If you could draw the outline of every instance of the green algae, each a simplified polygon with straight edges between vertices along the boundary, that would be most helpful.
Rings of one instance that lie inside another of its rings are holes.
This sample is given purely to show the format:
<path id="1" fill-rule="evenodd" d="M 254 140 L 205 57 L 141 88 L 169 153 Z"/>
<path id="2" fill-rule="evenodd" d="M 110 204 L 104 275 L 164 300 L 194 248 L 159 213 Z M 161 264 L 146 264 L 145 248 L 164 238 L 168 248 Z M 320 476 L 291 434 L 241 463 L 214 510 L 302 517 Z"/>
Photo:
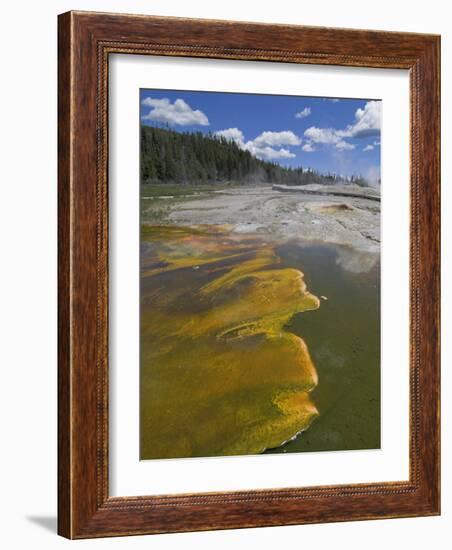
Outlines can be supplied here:
<path id="1" fill-rule="evenodd" d="M 141 278 L 141 323 L 140 446 L 142 459 L 255 454 L 282 444 L 309 427 L 318 414 L 309 394 L 317 386 L 317 373 L 306 345 L 302 338 L 283 329 L 294 315 L 319 308 L 319 299 L 307 291 L 301 271 L 281 266 L 274 244 L 256 236 L 234 235 L 228 227 L 202 226 L 191 227 L 145 226 L 142 231 Z"/>

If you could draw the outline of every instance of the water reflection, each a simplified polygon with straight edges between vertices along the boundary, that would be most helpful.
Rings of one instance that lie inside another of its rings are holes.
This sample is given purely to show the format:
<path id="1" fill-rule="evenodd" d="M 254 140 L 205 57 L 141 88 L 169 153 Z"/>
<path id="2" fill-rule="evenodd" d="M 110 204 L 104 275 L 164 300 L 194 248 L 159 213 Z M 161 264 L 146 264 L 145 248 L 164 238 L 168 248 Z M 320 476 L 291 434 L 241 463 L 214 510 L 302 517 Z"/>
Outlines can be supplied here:
<path id="1" fill-rule="evenodd" d="M 379 261 L 380 257 L 378 253 L 365 252 L 346 247 L 338 247 L 337 254 L 336 263 L 345 270 L 354 273 L 368 273 L 376 266 Z"/>

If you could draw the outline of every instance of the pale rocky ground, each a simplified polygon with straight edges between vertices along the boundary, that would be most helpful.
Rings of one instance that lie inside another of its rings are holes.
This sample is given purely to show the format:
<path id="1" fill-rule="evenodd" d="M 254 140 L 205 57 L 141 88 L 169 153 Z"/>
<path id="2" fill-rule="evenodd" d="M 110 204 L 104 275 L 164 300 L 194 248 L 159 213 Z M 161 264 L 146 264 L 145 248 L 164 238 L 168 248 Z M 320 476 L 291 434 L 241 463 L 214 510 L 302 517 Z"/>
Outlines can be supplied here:
<path id="1" fill-rule="evenodd" d="M 166 217 L 167 222 L 179 225 L 214 224 L 224 224 L 233 225 L 233 231 L 240 233 L 266 233 L 279 237 L 346 245 L 361 253 L 373 255 L 378 254 L 380 249 L 380 202 L 366 197 L 379 197 L 378 191 L 350 185 L 329 187 L 312 185 L 283 191 L 274 189 L 270 186 L 236 187 L 230 190 L 221 190 L 209 194 L 185 198 L 172 204 Z M 361 196 L 338 196 L 332 193 L 346 193 Z M 309 194 L 313 191 L 320 191 L 323 195 Z"/>

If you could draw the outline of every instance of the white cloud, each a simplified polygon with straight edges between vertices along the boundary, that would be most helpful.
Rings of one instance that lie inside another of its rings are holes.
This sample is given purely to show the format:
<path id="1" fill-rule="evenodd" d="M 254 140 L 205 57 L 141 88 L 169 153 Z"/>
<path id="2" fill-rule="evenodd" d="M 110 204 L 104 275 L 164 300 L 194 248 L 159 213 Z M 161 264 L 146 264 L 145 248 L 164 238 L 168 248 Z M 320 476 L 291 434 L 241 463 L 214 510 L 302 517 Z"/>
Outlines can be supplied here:
<path id="1" fill-rule="evenodd" d="M 306 106 L 303 110 L 295 114 L 295 117 L 301 119 L 306 117 L 310 115 L 311 113 L 311 108 L 307 107 Z"/>
<path id="2" fill-rule="evenodd" d="M 373 145 L 376 147 L 380 146 L 381 145 L 380 141 L 374 141 Z"/>
<path id="3" fill-rule="evenodd" d="M 201 110 L 194 110 L 182 99 L 176 99 L 173 104 L 168 98 L 156 99 L 151 97 L 147 97 L 142 102 L 143 105 L 152 107 L 148 114 L 142 117 L 143 120 L 151 120 L 157 122 L 167 123 L 171 125 L 194 125 L 209 126 L 209 121 L 206 115 Z"/>
<path id="4" fill-rule="evenodd" d="M 349 143 L 344 140 L 338 135 L 338 131 L 332 128 L 325 128 L 309 127 L 304 133 L 305 136 L 314 143 L 324 144 L 329 145 L 333 145 L 337 149 L 341 151 L 354 149 L 356 147 L 354 145 Z"/>
<path id="5" fill-rule="evenodd" d="M 349 125 L 344 129 L 310 127 L 304 133 L 305 137 L 314 143 L 334 146 L 338 151 L 343 151 L 355 149 L 355 145 L 348 142 L 343 138 L 356 138 L 380 135 L 381 101 L 370 101 L 365 104 L 364 109 L 358 108 L 355 113 L 355 122 Z M 376 140 L 371 148 L 365 148 L 364 151 L 369 151 L 379 144 Z"/>
<path id="6" fill-rule="evenodd" d="M 305 131 L 304 135 L 311 140 L 316 143 L 327 144 L 334 144 L 341 140 L 337 135 L 335 130 L 331 128 L 320 128 L 312 126 Z"/>
<path id="7" fill-rule="evenodd" d="M 302 146 L 302 150 L 305 152 L 315 152 L 316 150 L 313 146 L 311 142 L 307 142 Z"/>
<path id="8" fill-rule="evenodd" d="M 301 139 L 292 132 L 288 131 L 275 132 L 267 131 L 262 133 L 253 140 L 245 141 L 243 132 L 237 128 L 230 128 L 215 132 L 215 136 L 220 136 L 235 142 L 241 148 L 248 151 L 255 156 L 263 160 L 273 160 L 285 158 L 294 158 L 296 155 L 284 147 L 274 148 L 283 145 L 297 145 L 301 144 Z"/>
<path id="9" fill-rule="evenodd" d="M 340 101 L 340 99 L 336 98 L 323 98 L 324 101 L 327 101 L 335 103 Z"/>
<path id="10" fill-rule="evenodd" d="M 262 133 L 257 137 L 253 141 L 254 144 L 259 147 L 267 145 L 270 146 L 295 145 L 301 145 L 301 139 L 291 131 L 288 130 L 286 131 L 275 132 L 271 131 L 266 131 Z"/>
<path id="11" fill-rule="evenodd" d="M 355 114 L 355 123 L 347 126 L 345 130 L 338 131 L 338 135 L 345 137 L 359 137 L 378 136 L 380 135 L 381 121 L 381 101 L 368 101 L 362 110 L 360 107 Z"/>
<path id="12" fill-rule="evenodd" d="M 335 144 L 336 149 L 341 150 L 339 151 L 351 150 L 355 149 L 355 145 L 349 143 L 345 141 L 341 140 Z"/>
<path id="13" fill-rule="evenodd" d="M 243 148 L 244 144 L 245 144 L 243 132 L 237 128 L 230 128 L 215 132 L 215 136 L 223 137 L 228 140 L 233 141 Z"/>
<path id="14" fill-rule="evenodd" d="M 252 142 L 248 142 L 245 146 L 252 154 L 261 159 L 266 160 L 274 160 L 284 158 L 294 158 L 296 155 L 285 148 L 275 149 L 269 146 L 259 147 L 255 146 Z"/>
<path id="15" fill-rule="evenodd" d="M 374 150 L 374 145 L 368 145 L 364 147 L 363 150 L 365 152 Z"/>

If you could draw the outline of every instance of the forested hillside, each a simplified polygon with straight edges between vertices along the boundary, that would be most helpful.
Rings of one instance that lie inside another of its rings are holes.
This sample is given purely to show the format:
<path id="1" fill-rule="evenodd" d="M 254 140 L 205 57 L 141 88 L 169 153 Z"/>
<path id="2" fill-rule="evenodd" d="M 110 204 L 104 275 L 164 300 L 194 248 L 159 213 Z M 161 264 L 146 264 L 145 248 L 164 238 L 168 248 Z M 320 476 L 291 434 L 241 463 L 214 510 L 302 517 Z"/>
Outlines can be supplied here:
<path id="1" fill-rule="evenodd" d="M 248 151 L 242 149 L 233 141 L 211 135 L 206 136 L 200 132 L 192 133 L 181 133 L 169 129 L 152 127 L 143 125 L 141 129 L 141 184 L 170 183 L 191 184 L 225 182 L 303 184 L 316 183 L 329 184 L 340 182 L 341 178 L 335 175 L 326 175 L 310 170 L 286 168 L 275 163 L 263 161 L 255 157 Z"/>

